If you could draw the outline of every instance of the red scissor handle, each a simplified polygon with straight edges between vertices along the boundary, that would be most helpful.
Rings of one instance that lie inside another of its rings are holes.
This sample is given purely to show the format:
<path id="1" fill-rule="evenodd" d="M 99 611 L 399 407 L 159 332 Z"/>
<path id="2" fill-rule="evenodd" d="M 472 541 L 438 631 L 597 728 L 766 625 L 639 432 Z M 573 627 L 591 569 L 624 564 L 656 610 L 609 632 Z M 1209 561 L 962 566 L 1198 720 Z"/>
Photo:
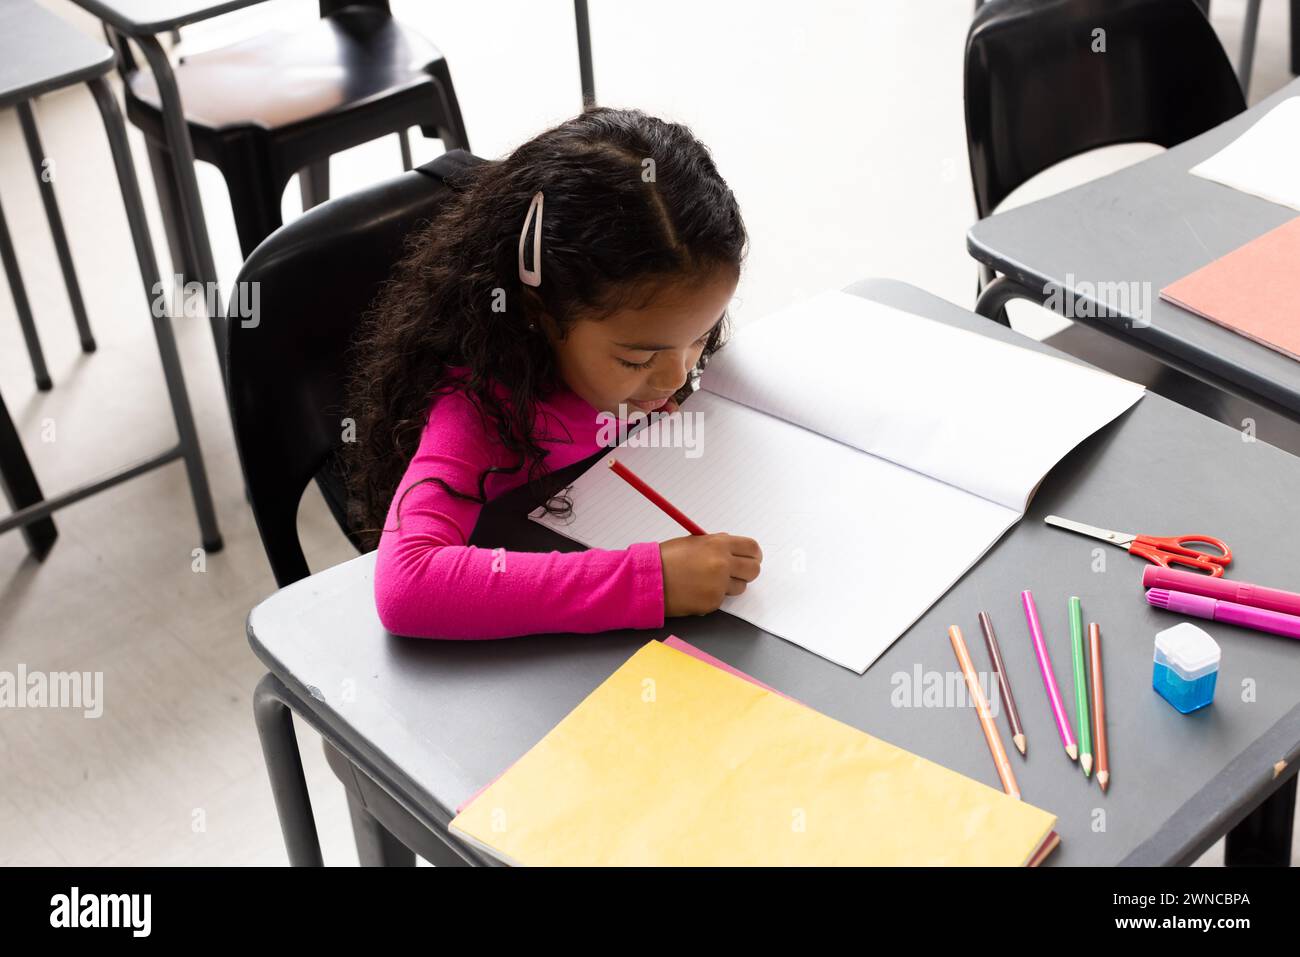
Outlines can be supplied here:
<path id="1" fill-rule="evenodd" d="M 1231 549 L 1225 542 L 1212 536 L 1189 534 L 1169 537 L 1138 535 L 1130 546 L 1128 551 L 1164 567 L 1179 565 L 1209 573 L 1213 577 L 1222 577 L 1226 565 L 1230 564 L 1232 557 Z M 1212 554 L 1186 547 L 1190 543 L 1198 543 L 1217 549 L 1221 554 Z"/>

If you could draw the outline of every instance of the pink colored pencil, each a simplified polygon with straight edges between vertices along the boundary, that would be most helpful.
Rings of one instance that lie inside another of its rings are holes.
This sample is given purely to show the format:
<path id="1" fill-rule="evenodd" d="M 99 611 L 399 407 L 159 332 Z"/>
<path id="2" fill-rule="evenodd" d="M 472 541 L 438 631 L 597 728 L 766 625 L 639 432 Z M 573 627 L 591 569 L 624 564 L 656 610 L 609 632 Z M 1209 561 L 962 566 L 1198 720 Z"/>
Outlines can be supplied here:
<path id="1" fill-rule="evenodd" d="M 1044 685 L 1047 692 L 1061 739 L 1067 754 L 1072 762 L 1078 758 L 1078 748 L 1067 717 L 1052 667 L 1032 593 L 1026 589 L 1022 594 L 1022 600 L 1027 621 Z"/>

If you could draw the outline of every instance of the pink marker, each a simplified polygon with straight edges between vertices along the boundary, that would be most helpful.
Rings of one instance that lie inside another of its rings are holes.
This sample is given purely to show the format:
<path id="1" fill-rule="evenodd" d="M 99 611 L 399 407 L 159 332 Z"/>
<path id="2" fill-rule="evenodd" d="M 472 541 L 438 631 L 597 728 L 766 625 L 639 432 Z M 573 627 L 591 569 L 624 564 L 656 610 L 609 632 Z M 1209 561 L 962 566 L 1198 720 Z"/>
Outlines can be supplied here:
<path id="1" fill-rule="evenodd" d="M 1281 635 L 1292 638 L 1300 638 L 1300 617 L 1246 605 L 1173 590 L 1153 588 L 1146 592 L 1148 604 L 1180 614 L 1232 624 L 1251 629 Z"/>
<path id="2" fill-rule="evenodd" d="M 1300 615 L 1300 594 L 1253 584 L 1151 565 L 1144 568 L 1143 587 L 1174 590 L 1274 611 L 1290 615 Z"/>
<path id="3" fill-rule="evenodd" d="M 1078 758 L 1078 748 L 1067 717 L 1051 664 L 1033 596 L 1028 589 L 1022 592 L 1022 602 L 1044 685 L 1047 692 L 1061 739 L 1067 754 L 1072 762 Z"/>

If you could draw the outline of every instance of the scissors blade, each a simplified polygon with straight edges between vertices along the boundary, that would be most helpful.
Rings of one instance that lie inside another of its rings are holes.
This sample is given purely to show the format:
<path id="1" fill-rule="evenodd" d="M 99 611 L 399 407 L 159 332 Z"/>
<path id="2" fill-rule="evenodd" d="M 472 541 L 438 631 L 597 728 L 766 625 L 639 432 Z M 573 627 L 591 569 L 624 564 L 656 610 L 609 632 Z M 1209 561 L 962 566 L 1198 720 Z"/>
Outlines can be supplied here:
<path id="1" fill-rule="evenodd" d="M 1135 534 L 1105 529 L 1077 522 L 1054 515 L 1049 515 L 1044 519 L 1047 524 L 1062 528 L 1076 533 L 1096 538 L 1116 545 L 1123 548 L 1128 548 L 1136 538 Z"/>

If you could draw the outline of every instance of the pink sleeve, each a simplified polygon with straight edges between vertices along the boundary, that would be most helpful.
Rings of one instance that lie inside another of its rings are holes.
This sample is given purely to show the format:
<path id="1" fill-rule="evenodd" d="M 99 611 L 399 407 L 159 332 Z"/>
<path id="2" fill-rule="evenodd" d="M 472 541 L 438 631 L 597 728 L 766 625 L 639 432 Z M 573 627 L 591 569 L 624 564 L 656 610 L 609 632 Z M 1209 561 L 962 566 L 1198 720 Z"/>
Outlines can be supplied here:
<path id="1" fill-rule="evenodd" d="M 432 482 L 412 484 L 435 475 L 459 491 L 477 493 L 479 476 L 485 467 L 500 463 L 496 445 L 487 436 L 474 405 L 461 393 L 452 393 L 437 401 L 418 448 L 395 494 L 377 550 L 374 589 L 379 621 L 392 633 L 416 637 L 493 638 L 548 632 L 595 632 L 615 629 L 660 627 L 664 621 L 662 569 L 657 542 L 637 543 L 622 551 L 595 550 L 573 553 L 510 552 L 465 545 L 482 508 L 478 503 L 457 498 Z M 399 528 L 396 501 L 407 488 L 401 507 Z"/>

